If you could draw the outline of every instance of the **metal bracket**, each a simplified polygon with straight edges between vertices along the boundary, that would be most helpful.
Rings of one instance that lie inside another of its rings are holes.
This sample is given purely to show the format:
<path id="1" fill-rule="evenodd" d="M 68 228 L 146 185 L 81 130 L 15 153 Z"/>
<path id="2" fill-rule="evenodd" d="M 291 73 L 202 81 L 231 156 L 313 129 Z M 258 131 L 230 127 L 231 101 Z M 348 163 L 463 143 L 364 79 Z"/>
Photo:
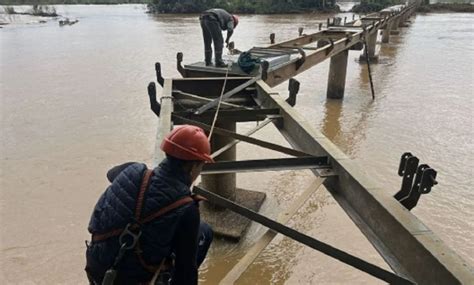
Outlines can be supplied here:
<path id="1" fill-rule="evenodd" d="M 289 96 L 286 100 L 286 101 L 290 106 L 294 107 L 296 103 L 296 97 L 299 91 L 300 85 L 299 81 L 293 78 L 290 78 L 288 86 Z"/>
<path id="2" fill-rule="evenodd" d="M 346 35 L 346 39 L 345 44 L 347 45 L 352 41 L 353 37 L 352 33 L 347 33 Z"/>
<path id="3" fill-rule="evenodd" d="M 333 39 L 329 38 L 327 40 L 329 41 L 330 45 L 330 47 L 326 49 L 326 55 L 328 55 L 334 48 L 334 43 Z"/>
<path id="4" fill-rule="evenodd" d="M 403 205 L 403 206 L 409 210 L 413 209 L 417 204 L 421 194 L 426 194 L 430 192 L 432 187 L 437 184 L 436 178 L 437 172 L 426 164 L 422 164 L 418 166 L 419 160 L 409 152 L 402 155 L 398 172 L 399 175 L 403 177 L 401 190 L 393 196 Z M 416 167 L 416 174 L 414 177 L 415 169 Z"/>
<path id="5" fill-rule="evenodd" d="M 161 66 L 162 65 L 158 62 L 155 63 L 155 67 L 157 82 L 163 87 L 164 85 L 164 79 L 162 75 Z"/>
<path id="6" fill-rule="evenodd" d="M 275 33 L 271 33 L 269 37 L 270 38 L 270 42 L 271 44 L 275 44 Z"/>
<path id="7" fill-rule="evenodd" d="M 182 52 L 178 52 L 176 56 L 177 60 L 177 69 L 180 74 L 184 77 L 186 77 L 186 71 L 183 67 L 182 64 L 183 58 L 183 54 Z"/>
<path id="8" fill-rule="evenodd" d="M 260 65 L 261 67 L 261 79 L 264 81 L 266 81 L 268 77 L 269 62 L 264 60 L 265 61 L 262 61 Z"/>
<path id="9" fill-rule="evenodd" d="M 407 152 L 402 155 L 399 167 L 398 174 L 399 176 L 403 177 L 401 189 L 394 197 L 399 201 L 404 198 L 409 196 L 411 190 L 414 177 L 419 163 L 419 159 L 411 154 L 412 153 Z"/>
<path id="10" fill-rule="evenodd" d="M 424 169 L 422 173 L 419 189 L 420 194 L 426 194 L 430 192 L 432 187 L 438 184 L 436 180 L 437 171 L 433 169 L 428 167 L 429 168 Z"/>
<path id="11" fill-rule="evenodd" d="M 160 117 L 161 107 L 160 103 L 157 102 L 156 97 L 156 86 L 154 82 L 150 82 L 147 89 L 148 89 L 148 95 L 150 100 L 150 104 L 151 110 L 155 113 L 157 117 Z"/>
<path id="12" fill-rule="evenodd" d="M 302 57 L 298 59 L 296 63 L 296 68 L 297 70 L 302 66 L 306 59 L 306 54 L 303 49 L 298 47 L 297 49 L 301 56 Z"/>

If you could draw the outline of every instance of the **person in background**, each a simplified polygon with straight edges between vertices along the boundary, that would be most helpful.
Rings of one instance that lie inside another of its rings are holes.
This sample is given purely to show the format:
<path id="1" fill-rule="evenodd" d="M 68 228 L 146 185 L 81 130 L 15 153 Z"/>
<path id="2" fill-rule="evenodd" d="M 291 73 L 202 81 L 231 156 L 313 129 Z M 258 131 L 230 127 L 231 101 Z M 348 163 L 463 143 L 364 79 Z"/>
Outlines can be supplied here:
<path id="1" fill-rule="evenodd" d="M 215 55 L 215 66 L 218 67 L 228 67 L 227 66 L 222 59 L 223 45 L 224 41 L 221 31 L 227 31 L 227 36 L 225 42 L 227 46 L 234 31 L 239 22 L 238 16 L 233 15 L 222 9 L 215 8 L 205 11 L 199 18 L 203 34 L 205 54 L 205 62 L 206 66 L 212 65 L 212 49 L 211 45 L 213 42 Z"/>
<path id="2" fill-rule="evenodd" d="M 200 198 L 191 194 L 190 186 L 200 174 L 204 163 L 214 161 L 210 156 L 210 146 L 207 136 L 201 128 L 189 125 L 183 125 L 175 128 L 162 142 L 161 148 L 166 154 L 166 158 L 154 170 L 149 170 L 145 164 L 130 162 L 114 167 L 106 174 L 111 184 L 102 195 L 96 205 L 91 217 L 88 229 L 92 235 L 91 242 L 87 244 L 86 257 L 87 263 L 85 268 L 90 284 L 147 284 L 155 278 L 164 282 L 154 284 L 198 284 L 198 268 L 204 260 L 213 238 L 213 233 L 209 225 L 200 221 L 198 202 Z"/>

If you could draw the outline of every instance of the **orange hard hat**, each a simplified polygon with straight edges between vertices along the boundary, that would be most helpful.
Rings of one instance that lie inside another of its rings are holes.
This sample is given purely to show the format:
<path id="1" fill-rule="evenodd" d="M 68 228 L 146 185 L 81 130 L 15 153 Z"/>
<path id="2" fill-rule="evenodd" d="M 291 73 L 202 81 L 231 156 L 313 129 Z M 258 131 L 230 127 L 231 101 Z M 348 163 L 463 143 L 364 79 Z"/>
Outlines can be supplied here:
<path id="1" fill-rule="evenodd" d="M 188 161 L 196 160 L 210 162 L 214 162 L 210 155 L 210 144 L 204 131 L 198 127 L 190 125 L 182 125 L 175 128 L 166 136 L 161 145 L 161 149 L 167 154 L 173 157 L 183 160 L 190 160 Z"/>
<path id="2" fill-rule="evenodd" d="M 239 19 L 237 15 L 232 15 L 233 20 L 234 24 L 234 28 L 238 25 L 239 21 Z"/>

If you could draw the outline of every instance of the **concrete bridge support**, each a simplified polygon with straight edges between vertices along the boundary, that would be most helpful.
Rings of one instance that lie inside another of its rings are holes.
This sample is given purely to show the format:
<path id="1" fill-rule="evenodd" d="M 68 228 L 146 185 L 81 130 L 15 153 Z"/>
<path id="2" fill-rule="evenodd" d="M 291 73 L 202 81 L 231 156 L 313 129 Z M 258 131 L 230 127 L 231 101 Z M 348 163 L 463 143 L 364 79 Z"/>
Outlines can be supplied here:
<path id="1" fill-rule="evenodd" d="M 254 191 L 241 189 L 236 186 L 236 173 L 225 173 L 223 174 L 212 174 L 202 175 L 201 180 L 203 187 L 221 196 L 246 207 L 247 208 L 258 212 L 266 196 L 265 193 Z M 221 236 L 236 240 L 240 239 L 246 229 L 251 224 L 249 220 L 227 209 L 214 205 L 205 202 L 201 209 L 201 218 L 211 225 L 215 234 Z M 211 150 L 216 151 L 234 141 L 233 137 L 224 136 L 213 134 L 211 140 Z M 236 147 L 235 145 L 215 158 L 215 162 L 224 161 L 236 161 Z M 232 132 L 236 132 L 236 122 L 232 121 L 218 121 L 215 126 Z"/>
<path id="2" fill-rule="evenodd" d="M 399 28 L 400 21 L 400 17 L 398 17 L 392 21 L 391 26 L 391 32 L 390 30 L 391 35 L 398 35 L 399 33 L 398 26 Z"/>
<path id="3" fill-rule="evenodd" d="M 382 35 L 382 43 L 389 43 L 390 38 L 390 34 L 391 28 L 392 23 L 388 23 L 383 30 Z"/>
<path id="4" fill-rule="evenodd" d="M 348 50 L 344 50 L 331 58 L 328 78 L 327 95 L 327 99 L 342 99 L 344 96 L 346 76 L 348 57 Z"/>
<path id="5" fill-rule="evenodd" d="M 376 50 L 376 45 L 378 32 L 374 32 L 370 34 L 368 34 L 367 42 L 361 55 L 359 59 L 359 61 L 365 61 L 366 59 L 366 55 L 368 52 L 369 59 L 371 62 L 375 62 L 378 60 L 378 56 L 375 54 Z M 366 50 L 367 48 L 367 52 L 366 54 Z"/>
<path id="6" fill-rule="evenodd" d="M 202 183 L 205 188 L 225 198 L 235 201 L 236 177 L 236 173 L 225 173 L 227 174 L 209 175 L 202 175 Z M 211 140 L 211 150 L 217 150 L 225 146 L 233 141 L 233 139 L 229 137 L 218 136 L 214 134 Z M 218 161 L 236 161 L 236 147 L 234 146 L 220 155 L 219 157 L 214 160 Z M 215 126 L 224 129 L 234 132 L 236 131 L 236 122 L 220 122 Z M 212 210 L 224 210 L 219 208 L 215 208 Z"/>
<path id="7" fill-rule="evenodd" d="M 399 27 L 406 27 L 406 23 L 405 25 L 407 18 L 406 20 L 407 14 L 407 13 L 404 14 L 399 17 Z"/>

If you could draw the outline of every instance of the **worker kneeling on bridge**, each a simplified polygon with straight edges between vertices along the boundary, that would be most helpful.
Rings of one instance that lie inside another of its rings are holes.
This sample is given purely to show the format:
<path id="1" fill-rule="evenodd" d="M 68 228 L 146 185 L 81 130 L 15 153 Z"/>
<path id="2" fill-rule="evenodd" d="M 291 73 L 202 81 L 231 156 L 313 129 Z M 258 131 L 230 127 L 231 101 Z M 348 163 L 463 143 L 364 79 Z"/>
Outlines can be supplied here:
<path id="1" fill-rule="evenodd" d="M 210 226 L 200 221 L 198 201 L 203 199 L 191 194 L 190 187 L 200 174 L 205 162 L 214 162 L 210 155 L 210 145 L 207 137 L 203 130 L 195 126 L 183 125 L 175 128 L 162 142 L 161 148 L 166 154 L 166 158 L 153 170 L 148 170 L 145 164 L 129 162 L 113 168 L 106 174 L 111 184 L 102 195 L 96 205 L 91 218 L 88 229 L 92 236 L 91 242 L 87 246 L 86 256 L 87 260 L 86 271 L 91 284 L 148 284 L 151 280 L 155 284 L 198 284 L 198 268 L 205 258 L 213 237 L 213 233 Z"/>
<path id="2" fill-rule="evenodd" d="M 228 45 L 234 29 L 237 27 L 239 21 L 237 16 L 233 15 L 222 9 L 216 9 L 218 8 L 205 11 L 200 17 L 200 22 L 203 34 L 205 53 L 205 62 L 206 66 L 210 66 L 212 63 L 212 49 L 211 44 L 214 43 L 215 59 L 215 66 L 218 67 L 228 67 L 227 66 L 222 59 L 223 47 L 224 42 L 221 30 L 223 31 L 227 30 L 227 36 L 225 42 Z"/>

